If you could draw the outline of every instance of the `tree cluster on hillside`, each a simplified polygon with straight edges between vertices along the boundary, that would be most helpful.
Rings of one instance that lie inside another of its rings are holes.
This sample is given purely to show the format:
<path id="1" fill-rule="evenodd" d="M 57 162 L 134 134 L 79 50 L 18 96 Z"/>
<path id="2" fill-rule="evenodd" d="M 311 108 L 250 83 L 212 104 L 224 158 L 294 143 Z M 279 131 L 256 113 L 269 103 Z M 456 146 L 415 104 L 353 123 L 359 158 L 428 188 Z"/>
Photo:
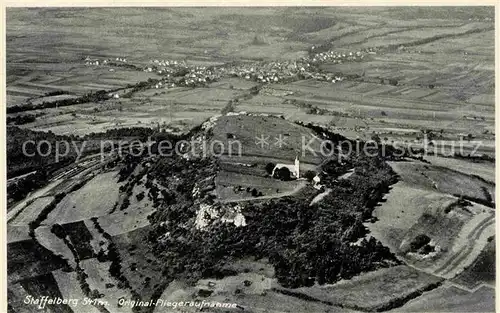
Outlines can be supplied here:
<path id="1" fill-rule="evenodd" d="M 13 117 L 11 116 L 7 116 L 7 124 L 9 124 L 20 125 L 34 122 L 36 120 L 36 116 L 31 114 L 27 114 L 23 115 L 18 115 Z"/>
<path id="2" fill-rule="evenodd" d="M 171 164 L 175 177 L 190 187 L 178 190 L 176 204 L 160 206 L 157 212 L 150 217 L 152 228 L 149 238 L 158 257 L 165 262 L 163 275 L 171 279 L 180 278 L 195 281 L 203 277 L 220 277 L 225 275 L 224 264 L 233 260 L 250 256 L 259 258 L 267 257 L 274 266 L 278 282 L 287 287 L 310 286 L 316 282 L 322 284 L 350 278 L 362 272 L 393 265 L 399 262 L 389 249 L 373 238 L 365 238 L 367 230 L 362 223 L 372 219 L 372 210 L 388 191 L 390 185 L 397 181 L 395 174 L 381 157 L 369 157 L 361 155 L 353 158 L 350 164 L 326 163 L 323 176 L 345 171 L 336 167 L 355 166 L 355 173 L 347 180 L 324 179 L 324 183 L 333 190 L 320 202 L 310 207 L 311 197 L 287 197 L 262 201 L 241 203 L 247 226 L 239 227 L 216 220 L 204 231 L 196 230 L 193 225 L 199 202 L 190 196 L 194 183 L 205 177 L 206 164 L 198 163 L 189 164 L 189 169 L 176 169 L 177 163 Z M 149 175 L 173 175 L 159 171 Z M 212 205 L 221 205 L 208 201 Z M 197 176 L 198 171 L 203 175 Z"/>
<path id="3" fill-rule="evenodd" d="M 55 91 L 50 91 L 45 93 L 43 97 L 45 97 L 61 95 L 68 94 L 65 91 L 61 90 L 53 90 Z"/>
<path id="4" fill-rule="evenodd" d="M 35 238 L 35 231 L 48 216 L 57 206 L 57 205 L 66 195 L 66 193 L 62 192 L 55 195 L 54 199 L 51 203 L 47 205 L 38 213 L 37 217 L 28 224 L 29 228 L 29 234 L 34 240 Z"/>
<path id="5" fill-rule="evenodd" d="M 235 105 L 234 105 L 232 100 L 229 100 L 227 104 L 221 109 L 221 114 L 224 115 L 225 115 L 231 112 L 234 112 L 235 109 Z"/>
<path id="6" fill-rule="evenodd" d="M 34 173 L 27 176 L 21 179 L 19 179 L 13 183 L 9 184 L 7 188 L 8 199 L 12 201 L 19 201 L 25 198 L 27 194 L 35 190 L 40 188 L 45 185 L 48 181 L 48 176 L 46 172 L 42 168 Z"/>
<path id="7" fill-rule="evenodd" d="M 28 193 L 45 185 L 52 175 L 56 175 L 61 169 L 73 163 L 77 156 L 77 150 L 84 155 L 100 149 L 101 140 L 113 140 L 121 142 L 125 141 L 132 142 L 136 140 L 146 142 L 149 138 L 153 141 L 169 140 L 173 141 L 178 140 L 178 136 L 160 132 L 150 128 L 131 127 L 116 129 L 110 129 L 103 133 L 91 133 L 82 137 L 57 135 L 52 132 L 39 132 L 10 125 L 7 129 L 7 172 L 8 178 L 35 172 L 8 185 L 8 197 L 12 201 L 18 201 L 24 198 Z M 126 170 L 130 174 L 133 169 L 130 163 L 139 163 L 138 159 L 132 158 L 124 161 L 126 165 L 121 171 L 121 176 L 127 177 Z M 153 153 L 157 153 L 157 143 L 150 148 Z M 129 152 L 128 146 L 122 145 L 123 152 Z M 111 147 L 104 144 L 104 150 Z M 60 155 L 56 158 L 57 148 Z M 114 147 L 119 146 L 116 141 Z M 148 152 L 145 147 L 143 153 Z M 23 144 L 26 150 L 23 151 Z"/>
<path id="8" fill-rule="evenodd" d="M 75 140 L 75 137 L 67 136 L 60 136 L 50 132 L 38 132 L 13 126 L 7 127 L 7 173 L 9 178 L 36 170 L 43 169 L 46 171 L 51 171 L 55 162 L 56 146 L 56 142 L 70 142 Z M 63 156 L 65 147 L 61 145 L 59 151 L 62 155 L 58 160 L 60 164 L 67 164 L 75 159 L 76 155 L 75 151 L 70 151 L 67 156 Z M 42 155 L 36 151 L 37 147 L 42 141 L 47 141 L 49 144 L 41 144 L 39 150 Z M 25 151 L 23 151 L 23 143 L 25 146 Z M 31 141 L 35 142 L 27 145 Z M 49 154 L 49 145 L 51 149 Z M 46 154 L 46 156 L 41 156 Z"/>
<path id="9" fill-rule="evenodd" d="M 133 64 L 120 62 L 108 61 L 107 65 L 109 66 L 116 67 L 121 67 L 129 69 L 138 71 L 142 71 L 142 68 Z"/>
<path id="10" fill-rule="evenodd" d="M 131 137 L 137 138 L 137 140 L 146 141 L 149 136 L 152 136 L 157 133 L 156 129 L 145 127 L 122 127 L 120 128 L 115 128 L 106 130 L 105 132 L 97 133 L 92 132 L 83 136 L 82 139 L 86 140 L 95 139 L 102 139 L 111 140 L 115 139 L 119 140 L 124 139 L 128 139 Z"/>
<path id="11" fill-rule="evenodd" d="M 62 99 L 51 101 L 50 102 L 44 101 L 40 104 L 26 103 L 22 105 L 13 106 L 7 107 L 7 114 L 16 113 L 32 110 L 36 110 L 40 109 L 51 108 L 66 106 L 85 103 L 92 102 L 97 102 L 107 100 L 111 98 L 109 95 L 109 91 L 104 90 L 100 90 L 95 92 L 91 92 L 82 96 L 74 98 Z"/>
<path id="12" fill-rule="evenodd" d="M 278 168 L 275 172 L 273 178 L 282 180 L 283 181 L 289 181 L 293 179 L 290 170 L 286 167 L 280 167 L 282 168 Z"/>
<path id="13" fill-rule="evenodd" d="M 324 108 L 320 108 L 308 102 L 300 101 L 293 99 L 290 102 L 301 108 L 305 110 L 306 114 L 320 115 L 337 116 L 342 117 L 346 117 L 349 115 L 346 113 L 340 112 L 326 109 Z"/>
<path id="14" fill-rule="evenodd" d="M 66 146 L 59 146 L 60 157 L 56 160 L 56 142 L 60 141 L 70 142 L 75 138 L 67 136 L 58 136 L 50 132 L 37 132 L 13 126 L 7 128 L 7 177 L 10 178 L 34 172 L 8 185 L 7 194 L 10 201 L 17 201 L 23 199 L 28 193 L 45 185 L 52 174 L 61 168 L 70 164 L 76 159 L 76 153 L 73 149 L 74 147 L 70 146 L 70 151 L 64 156 Z M 50 144 L 41 144 L 38 152 L 36 146 L 44 141 Z M 25 151 L 23 151 L 23 145 L 25 145 Z M 33 141 L 28 145 L 24 144 Z M 51 147 L 49 152 L 49 145 Z"/>

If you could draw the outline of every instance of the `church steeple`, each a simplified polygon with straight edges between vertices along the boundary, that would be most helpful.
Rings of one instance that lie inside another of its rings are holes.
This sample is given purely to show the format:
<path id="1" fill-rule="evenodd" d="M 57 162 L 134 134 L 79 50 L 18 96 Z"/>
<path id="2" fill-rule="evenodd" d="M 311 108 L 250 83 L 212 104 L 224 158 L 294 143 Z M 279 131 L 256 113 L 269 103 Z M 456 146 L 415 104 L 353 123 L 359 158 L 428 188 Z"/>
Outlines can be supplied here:
<path id="1" fill-rule="evenodd" d="M 296 155 L 295 162 L 294 161 L 295 174 L 297 179 L 301 176 L 299 176 L 300 174 L 300 162 L 298 158 L 298 155 Z"/>

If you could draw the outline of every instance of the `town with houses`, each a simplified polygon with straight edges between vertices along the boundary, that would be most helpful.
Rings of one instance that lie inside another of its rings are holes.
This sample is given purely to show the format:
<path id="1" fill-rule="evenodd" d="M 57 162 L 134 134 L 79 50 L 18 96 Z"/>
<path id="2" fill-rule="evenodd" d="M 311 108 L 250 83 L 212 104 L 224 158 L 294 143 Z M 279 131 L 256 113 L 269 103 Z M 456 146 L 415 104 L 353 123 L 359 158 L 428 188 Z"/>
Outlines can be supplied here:
<path id="1" fill-rule="evenodd" d="M 316 47 L 312 46 L 310 50 L 313 56 L 293 61 L 255 62 L 247 64 L 212 66 L 189 66 L 187 60 L 150 60 L 149 64 L 141 69 L 146 72 L 154 72 L 164 77 L 152 87 L 158 89 L 162 88 L 166 89 L 178 86 L 185 86 L 189 87 L 204 86 L 211 82 L 217 81 L 224 77 L 237 77 L 264 84 L 275 83 L 286 83 L 300 79 L 312 79 L 334 83 L 346 79 L 340 74 L 324 73 L 318 69 L 318 66 L 323 63 L 341 64 L 347 62 L 358 62 L 362 60 L 365 54 L 375 54 L 376 49 L 369 48 L 363 51 L 356 51 L 345 53 L 341 53 L 333 51 L 314 53 Z M 94 59 L 88 56 L 85 59 L 85 65 L 92 66 L 104 66 L 108 65 L 112 62 L 127 63 L 127 58 L 117 56 L 115 60 L 109 59 Z M 179 72 L 186 72 L 181 80 L 177 77 Z M 110 67 L 110 71 L 114 70 Z"/>

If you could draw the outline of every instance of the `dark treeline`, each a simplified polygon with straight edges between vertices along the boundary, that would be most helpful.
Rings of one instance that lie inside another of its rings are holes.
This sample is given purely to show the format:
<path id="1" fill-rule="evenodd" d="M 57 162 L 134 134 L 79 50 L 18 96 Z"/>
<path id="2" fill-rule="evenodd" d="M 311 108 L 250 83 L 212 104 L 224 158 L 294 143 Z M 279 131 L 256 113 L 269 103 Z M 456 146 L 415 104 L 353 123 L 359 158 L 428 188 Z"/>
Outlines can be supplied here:
<path id="1" fill-rule="evenodd" d="M 7 129 L 7 174 L 8 178 L 28 173 L 32 171 L 41 171 L 50 172 L 54 170 L 56 149 L 55 150 L 56 142 L 66 141 L 64 142 L 78 141 L 77 136 L 66 136 L 56 135 L 52 132 L 39 132 L 21 128 L 14 126 L 9 126 Z M 61 156 L 58 160 L 60 164 L 55 167 L 73 162 L 77 153 L 70 153 L 66 156 Z M 47 154 L 45 157 L 36 152 L 36 146 L 43 141 L 47 141 L 49 144 L 40 145 L 40 151 L 43 155 Z M 62 154 L 65 147 L 60 147 L 59 151 Z M 25 151 L 22 150 L 24 144 Z"/>
<path id="2" fill-rule="evenodd" d="M 66 195 L 65 193 L 57 193 L 59 194 L 55 195 L 54 200 L 48 205 L 43 208 L 35 219 L 29 223 L 29 234 L 33 239 L 37 239 L 35 237 L 35 231 L 48 216 L 56 207 L 57 205 Z"/>
<path id="3" fill-rule="evenodd" d="M 132 96 L 132 94 L 136 92 L 143 91 L 150 88 L 153 84 L 154 85 L 160 81 L 159 79 L 154 79 L 150 78 L 146 81 L 139 82 L 135 84 L 126 85 L 128 86 L 126 87 L 131 89 L 123 95 L 124 98 L 128 98 Z"/>
<path id="4" fill-rule="evenodd" d="M 133 64 L 128 63 L 118 62 L 108 61 L 107 65 L 110 66 L 121 67 L 134 70 L 140 71 L 144 70 L 142 68 Z"/>
<path id="5" fill-rule="evenodd" d="M 155 135 L 155 134 L 159 132 L 155 129 L 147 127 L 125 127 L 121 128 L 108 129 L 104 132 L 98 133 L 93 132 L 88 134 L 81 137 L 84 140 L 93 140 L 97 139 L 108 140 L 118 140 L 132 138 L 130 137 L 136 138 L 141 141 L 146 141 L 148 137 Z"/>
<path id="6" fill-rule="evenodd" d="M 26 103 L 22 105 L 7 107 L 7 114 L 17 113 L 27 111 L 40 109 L 60 107 L 91 102 L 97 102 L 106 100 L 110 99 L 109 92 L 113 91 L 100 90 L 98 91 L 89 93 L 84 95 L 80 97 L 67 99 L 62 99 L 49 102 L 43 102 L 39 104 Z"/>
<path id="7" fill-rule="evenodd" d="M 121 141 L 131 141 L 138 140 L 145 143 L 149 137 L 152 141 L 157 140 L 178 140 L 179 136 L 165 132 L 159 132 L 157 129 L 145 127 L 127 127 L 114 129 L 110 129 L 105 132 L 99 133 L 92 133 L 82 136 L 78 136 L 72 135 L 68 136 L 62 135 L 57 135 L 50 131 L 46 132 L 38 131 L 34 131 L 13 126 L 7 127 L 7 160 L 8 178 L 10 178 L 37 170 L 43 170 L 51 172 L 62 165 L 67 165 L 76 159 L 75 145 L 81 149 L 83 142 L 86 142 L 84 154 L 98 151 L 100 147 L 100 140 Z M 55 167 L 56 142 L 62 143 L 58 145 L 60 156 L 56 166 Z M 50 144 L 46 144 L 40 145 L 40 151 L 42 155 L 36 151 L 36 148 L 41 141 L 46 141 Z M 66 146 L 62 142 L 69 144 L 69 151 L 66 156 L 62 156 L 66 150 Z M 30 155 L 26 155 L 23 151 L 23 144 L 25 144 L 26 152 Z"/>
<path id="8" fill-rule="evenodd" d="M 492 201 L 491 195 L 487 194 L 489 195 L 489 198 L 487 199 L 480 198 L 466 195 L 458 194 L 453 194 L 455 197 L 473 202 L 495 209 L 495 205 L 494 201 Z"/>
<path id="9" fill-rule="evenodd" d="M 20 125 L 34 122 L 36 119 L 36 115 L 26 114 L 24 115 L 18 115 L 13 117 L 11 116 L 7 116 L 7 124 L 9 124 Z"/>
<path id="10" fill-rule="evenodd" d="M 50 91 L 46 93 L 45 93 L 43 97 L 45 97 L 61 95 L 68 94 L 64 91 L 60 90 L 56 90 L 54 91 Z"/>
<path id="11" fill-rule="evenodd" d="M 14 183 L 9 184 L 7 188 L 8 199 L 12 201 L 19 201 L 25 198 L 27 194 L 42 187 L 47 184 L 48 180 L 48 176 L 45 170 L 40 170 L 22 179 L 20 179 Z"/>

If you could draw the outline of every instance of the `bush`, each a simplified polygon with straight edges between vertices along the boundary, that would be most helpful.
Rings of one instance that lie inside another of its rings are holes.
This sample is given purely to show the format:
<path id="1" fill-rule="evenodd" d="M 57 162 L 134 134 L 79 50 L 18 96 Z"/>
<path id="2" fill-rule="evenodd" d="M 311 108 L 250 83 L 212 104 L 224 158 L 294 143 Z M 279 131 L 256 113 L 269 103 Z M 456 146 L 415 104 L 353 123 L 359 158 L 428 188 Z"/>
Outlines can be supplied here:
<path id="1" fill-rule="evenodd" d="M 419 234 L 421 235 L 416 236 L 414 240 L 410 243 L 410 249 L 412 252 L 416 252 L 417 251 L 424 246 L 428 244 L 431 240 L 428 236 L 424 234 Z"/>
<path id="2" fill-rule="evenodd" d="M 121 208 L 120 206 L 120 210 L 124 210 L 127 209 L 130 204 L 130 200 L 127 198 L 125 198 L 122 203 Z"/>
<path id="3" fill-rule="evenodd" d="M 428 245 L 426 245 L 422 248 L 420 250 L 421 253 L 424 254 L 428 254 L 435 251 L 435 250 L 434 246 L 433 246 L 426 244 Z"/>
<path id="4" fill-rule="evenodd" d="M 317 174 L 313 171 L 309 170 L 305 172 L 304 177 L 305 178 L 310 182 L 311 182 L 316 175 Z"/>
<path id="5" fill-rule="evenodd" d="M 284 181 L 288 181 L 292 180 L 290 170 L 286 167 L 282 167 L 275 171 L 274 178 L 276 178 Z"/>
<path id="6" fill-rule="evenodd" d="M 267 173 L 270 175 L 271 175 L 273 170 L 274 170 L 275 166 L 275 164 L 273 163 L 267 163 L 265 168 Z"/>
<path id="7" fill-rule="evenodd" d="M 259 194 L 256 188 L 253 188 L 251 192 L 251 193 L 253 197 L 257 197 Z"/>
<path id="8" fill-rule="evenodd" d="M 58 238 L 62 239 L 66 237 L 67 235 L 66 231 L 64 229 L 61 225 L 56 223 L 51 228 L 51 232 L 57 236 Z"/>
<path id="9" fill-rule="evenodd" d="M 140 200 L 144 199 L 145 195 L 144 191 L 136 195 L 137 202 L 138 201 L 142 201 Z"/>
<path id="10" fill-rule="evenodd" d="M 92 299 L 97 299 L 102 297 L 98 290 L 97 289 L 93 289 L 95 290 L 92 290 L 89 296 Z"/>

